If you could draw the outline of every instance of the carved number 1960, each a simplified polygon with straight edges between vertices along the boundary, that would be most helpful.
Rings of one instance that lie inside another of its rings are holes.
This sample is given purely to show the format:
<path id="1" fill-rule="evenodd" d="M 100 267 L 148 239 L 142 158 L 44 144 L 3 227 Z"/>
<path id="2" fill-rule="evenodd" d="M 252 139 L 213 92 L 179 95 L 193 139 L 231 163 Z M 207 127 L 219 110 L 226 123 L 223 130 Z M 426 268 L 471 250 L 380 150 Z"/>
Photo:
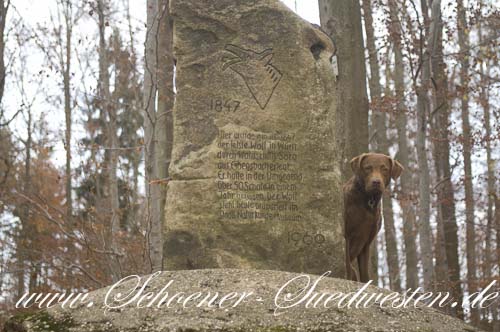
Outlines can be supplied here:
<path id="1" fill-rule="evenodd" d="M 234 100 L 213 99 L 212 98 L 210 105 L 210 110 L 218 112 L 227 112 L 227 113 L 231 112 L 235 112 L 239 109 L 240 103 L 240 101 Z"/>

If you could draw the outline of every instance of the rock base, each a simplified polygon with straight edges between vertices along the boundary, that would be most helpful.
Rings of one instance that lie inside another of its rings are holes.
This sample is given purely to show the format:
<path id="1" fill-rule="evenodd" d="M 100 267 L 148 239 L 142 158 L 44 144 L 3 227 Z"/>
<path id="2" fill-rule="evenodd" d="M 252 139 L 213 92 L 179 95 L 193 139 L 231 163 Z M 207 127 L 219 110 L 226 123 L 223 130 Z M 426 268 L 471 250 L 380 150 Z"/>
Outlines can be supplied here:
<path id="1" fill-rule="evenodd" d="M 257 331 L 261 332 L 312 331 L 460 331 L 480 331 L 460 321 L 433 309 L 421 308 L 391 309 L 389 304 L 382 308 L 377 303 L 363 309 L 338 307 L 335 302 L 327 302 L 327 296 L 317 297 L 311 303 L 319 299 L 316 307 L 305 308 L 307 300 L 287 309 L 278 308 L 297 302 L 309 293 L 302 289 L 308 282 L 311 287 L 318 280 L 314 291 L 325 294 L 357 292 L 364 285 L 340 279 L 324 277 L 318 281 L 319 276 L 264 270 L 215 269 L 205 270 L 163 272 L 144 285 L 149 276 L 142 277 L 140 285 L 133 278 L 114 288 L 107 287 L 90 293 L 86 301 L 73 309 L 52 308 L 34 314 L 17 316 L 8 321 L 3 332 L 49 332 L 132 331 L 136 332 L 171 331 Z M 391 294 L 386 290 L 370 286 L 365 293 Z M 164 298 L 163 305 L 158 308 L 157 304 Z M 129 291 L 138 285 L 134 292 Z M 107 295 L 107 307 L 104 303 Z M 154 303 L 149 308 L 147 303 Z M 141 299 L 142 294 L 148 296 Z"/>

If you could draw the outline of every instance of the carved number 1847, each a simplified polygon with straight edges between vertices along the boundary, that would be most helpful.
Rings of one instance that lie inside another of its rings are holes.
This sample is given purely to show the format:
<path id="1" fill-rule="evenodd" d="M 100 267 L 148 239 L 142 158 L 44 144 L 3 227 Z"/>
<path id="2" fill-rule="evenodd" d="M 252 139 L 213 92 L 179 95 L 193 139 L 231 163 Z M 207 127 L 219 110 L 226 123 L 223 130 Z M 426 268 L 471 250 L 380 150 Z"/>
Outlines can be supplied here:
<path id="1" fill-rule="evenodd" d="M 212 99 L 210 105 L 210 110 L 218 112 L 235 112 L 239 109 L 240 103 L 240 101 L 234 100 L 233 100 Z"/>

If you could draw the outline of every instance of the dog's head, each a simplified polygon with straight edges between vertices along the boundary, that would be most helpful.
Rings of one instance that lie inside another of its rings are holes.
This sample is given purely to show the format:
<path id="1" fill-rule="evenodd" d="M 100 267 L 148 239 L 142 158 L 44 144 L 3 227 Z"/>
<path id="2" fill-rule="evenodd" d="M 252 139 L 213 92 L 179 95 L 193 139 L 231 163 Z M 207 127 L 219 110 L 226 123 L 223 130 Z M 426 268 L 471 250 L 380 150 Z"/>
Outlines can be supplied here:
<path id="1" fill-rule="evenodd" d="M 353 171 L 364 187 L 365 192 L 370 193 L 382 193 L 389 184 L 390 184 L 391 178 L 395 180 L 399 177 L 404 169 L 400 163 L 387 155 L 374 153 L 365 153 L 352 159 L 350 163 Z"/>

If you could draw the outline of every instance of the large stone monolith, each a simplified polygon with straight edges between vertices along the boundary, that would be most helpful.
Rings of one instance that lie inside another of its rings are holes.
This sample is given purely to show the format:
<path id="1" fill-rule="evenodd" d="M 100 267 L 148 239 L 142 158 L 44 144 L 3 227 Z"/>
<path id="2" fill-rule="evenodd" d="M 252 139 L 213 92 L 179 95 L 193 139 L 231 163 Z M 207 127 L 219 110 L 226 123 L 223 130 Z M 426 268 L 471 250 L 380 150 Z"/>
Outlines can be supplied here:
<path id="1" fill-rule="evenodd" d="M 172 0 L 171 9 L 174 19 L 174 49 L 176 60 L 176 97 L 174 111 L 174 146 L 170 170 L 171 180 L 168 184 L 164 250 L 164 266 L 167 270 L 223 267 L 269 269 L 317 273 L 332 270 L 334 276 L 344 276 L 344 241 L 342 233 L 342 206 L 340 165 L 342 153 L 337 133 L 340 126 L 335 97 L 336 81 L 332 61 L 335 50 L 334 45 L 327 35 L 299 17 L 278 0 Z"/>

